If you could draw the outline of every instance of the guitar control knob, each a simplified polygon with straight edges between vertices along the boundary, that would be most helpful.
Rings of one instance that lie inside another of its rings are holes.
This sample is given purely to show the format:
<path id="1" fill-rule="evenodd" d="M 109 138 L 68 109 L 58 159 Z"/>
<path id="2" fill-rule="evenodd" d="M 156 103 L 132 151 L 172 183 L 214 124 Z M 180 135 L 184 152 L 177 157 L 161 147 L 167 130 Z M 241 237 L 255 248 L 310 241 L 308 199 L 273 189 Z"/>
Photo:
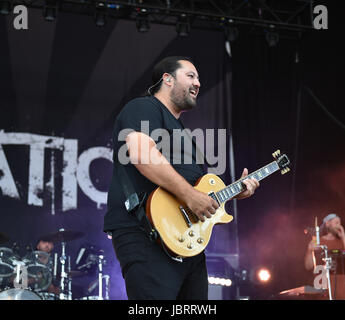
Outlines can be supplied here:
<path id="1" fill-rule="evenodd" d="M 193 247 L 194 246 L 190 243 L 188 243 L 187 247 L 188 249 L 192 249 Z"/>
<path id="2" fill-rule="evenodd" d="M 189 231 L 189 236 L 193 237 L 195 234 L 193 230 Z"/>
<path id="3" fill-rule="evenodd" d="M 200 245 L 201 244 L 204 242 L 204 239 L 202 238 L 198 238 L 197 241 Z"/>
<path id="4" fill-rule="evenodd" d="M 179 242 L 184 242 L 185 239 L 181 234 L 178 239 Z"/>

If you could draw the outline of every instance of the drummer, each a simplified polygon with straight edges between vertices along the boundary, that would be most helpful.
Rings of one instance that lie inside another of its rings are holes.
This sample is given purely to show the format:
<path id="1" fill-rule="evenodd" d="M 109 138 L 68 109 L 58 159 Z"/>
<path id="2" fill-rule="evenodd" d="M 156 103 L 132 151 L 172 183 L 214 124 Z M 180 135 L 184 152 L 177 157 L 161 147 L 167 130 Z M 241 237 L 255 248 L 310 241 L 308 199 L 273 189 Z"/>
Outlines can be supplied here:
<path id="1" fill-rule="evenodd" d="M 51 241 L 44 239 L 40 239 L 42 238 L 38 239 L 36 246 L 36 250 L 39 251 L 41 251 L 49 254 L 50 255 L 51 253 L 54 249 L 54 243 Z M 56 294 L 57 296 L 60 292 L 59 287 L 55 286 L 53 283 L 48 287 L 47 292 Z M 41 255 L 37 257 L 42 263 L 43 264 L 48 265 L 50 256 Z"/>
<path id="2" fill-rule="evenodd" d="M 54 247 L 54 243 L 52 242 L 40 239 L 37 241 L 36 250 L 45 252 L 49 254 L 53 251 Z M 39 258 L 43 264 L 47 264 L 49 261 L 49 256 L 40 256 Z"/>
<path id="3" fill-rule="evenodd" d="M 323 218 L 323 223 L 320 228 L 320 234 L 322 235 L 320 238 L 320 244 L 327 246 L 328 251 L 335 250 L 342 252 L 345 248 L 345 235 L 344 228 L 341 223 L 341 219 L 336 213 L 332 213 Z M 306 251 L 304 260 L 305 264 L 305 269 L 309 271 L 315 270 L 316 266 L 323 264 L 320 256 L 321 254 L 321 248 L 316 245 L 316 240 L 314 236 L 313 238 L 309 243 Z M 345 274 L 332 274 L 331 277 L 331 287 L 337 291 L 332 295 L 338 299 L 345 299 Z"/>
<path id="4" fill-rule="evenodd" d="M 54 243 L 46 240 L 40 239 L 37 241 L 36 250 L 41 251 L 43 251 L 47 253 L 51 253 L 53 251 L 54 247 Z"/>

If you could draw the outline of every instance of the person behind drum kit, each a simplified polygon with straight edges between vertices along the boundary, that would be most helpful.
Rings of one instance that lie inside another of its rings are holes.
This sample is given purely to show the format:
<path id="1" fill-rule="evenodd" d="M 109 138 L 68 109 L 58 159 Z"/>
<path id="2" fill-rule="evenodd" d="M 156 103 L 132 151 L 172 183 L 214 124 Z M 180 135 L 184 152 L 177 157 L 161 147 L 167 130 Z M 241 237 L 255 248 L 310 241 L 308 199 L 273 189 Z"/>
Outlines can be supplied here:
<path id="1" fill-rule="evenodd" d="M 54 247 L 54 243 L 49 241 L 44 241 L 46 240 L 39 239 L 36 246 L 36 250 L 45 252 L 50 254 L 53 251 Z"/>
<path id="2" fill-rule="evenodd" d="M 323 223 L 320 228 L 320 245 L 326 246 L 329 253 L 333 251 L 337 251 L 342 252 L 345 248 L 345 236 L 344 227 L 342 226 L 340 217 L 336 213 L 332 213 L 323 218 Z M 306 251 L 304 260 L 305 268 L 308 271 L 315 270 L 316 266 L 324 264 L 321 258 L 322 252 L 322 248 L 317 245 L 315 235 L 309 243 Z M 333 292 L 337 293 L 332 295 L 339 299 L 345 299 L 345 274 L 339 275 L 331 275 L 331 287 Z"/>
<path id="3" fill-rule="evenodd" d="M 42 239 L 38 239 L 37 243 L 36 244 L 36 251 L 44 252 L 48 254 L 49 255 L 38 255 L 37 259 L 42 263 L 42 264 L 47 265 L 51 268 L 51 262 L 52 260 L 50 255 L 54 249 L 54 244 L 53 242 Z M 50 284 L 50 285 L 46 291 L 57 295 L 61 292 L 58 286 L 54 285 L 54 279 L 52 284 Z M 50 271 L 53 272 L 53 270 Z"/>

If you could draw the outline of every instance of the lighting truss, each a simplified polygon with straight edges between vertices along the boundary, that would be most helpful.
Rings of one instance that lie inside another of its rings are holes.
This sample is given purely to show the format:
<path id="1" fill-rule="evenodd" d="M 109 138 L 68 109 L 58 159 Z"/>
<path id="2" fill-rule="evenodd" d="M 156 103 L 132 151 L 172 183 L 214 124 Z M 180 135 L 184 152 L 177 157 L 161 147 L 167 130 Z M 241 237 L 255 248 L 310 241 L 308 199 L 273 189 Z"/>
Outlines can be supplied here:
<path id="1" fill-rule="evenodd" d="M 58 0 L 59 11 L 93 16 L 95 9 L 99 3 L 103 3 L 107 11 L 107 16 L 117 19 L 123 19 L 136 20 L 139 12 L 145 8 L 150 17 L 150 23 L 156 24 L 175 25 L 181 16 L 188 17 L 191 29 L 200 29 L 219 30 L 234 25 L 241 27 L 249 27 L 251 31 L 260 29 L 286 31 L 289 35 L 304 32 L 312 29 L 313 11 L 313 0 L 186 0 L 129 0 L 125 1 L 99 0 Z M 44 8 L 46 1 L 42 0 L 30 0 L 24 1 L 12 0 L 13 5 L 23 4 L 29 7 L 38 8 Z"/>

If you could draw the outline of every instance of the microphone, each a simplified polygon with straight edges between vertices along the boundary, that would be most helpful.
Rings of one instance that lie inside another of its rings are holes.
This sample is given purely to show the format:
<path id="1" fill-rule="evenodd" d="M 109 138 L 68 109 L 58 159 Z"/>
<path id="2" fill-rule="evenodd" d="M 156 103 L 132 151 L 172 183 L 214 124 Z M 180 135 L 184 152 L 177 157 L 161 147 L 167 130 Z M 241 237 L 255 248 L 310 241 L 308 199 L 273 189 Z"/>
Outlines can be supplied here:
<path id="1" fill-rule="evenodd" d="M 163 79 L 163 77 L 161 77 L 156 83 L 149 87 L 147 91 L 149 95 L 152 95 L 151 91 L 152 89 L 153 88 L 159 84 Z"/>
<path id="2" fill-rule="evenodd" d="M 316 240 L 316 244 L 319 245 L 320 245 L 320 236 L 319 227 L 317 223 L 317 217 L 315 217 L 315 224 Z"/>

